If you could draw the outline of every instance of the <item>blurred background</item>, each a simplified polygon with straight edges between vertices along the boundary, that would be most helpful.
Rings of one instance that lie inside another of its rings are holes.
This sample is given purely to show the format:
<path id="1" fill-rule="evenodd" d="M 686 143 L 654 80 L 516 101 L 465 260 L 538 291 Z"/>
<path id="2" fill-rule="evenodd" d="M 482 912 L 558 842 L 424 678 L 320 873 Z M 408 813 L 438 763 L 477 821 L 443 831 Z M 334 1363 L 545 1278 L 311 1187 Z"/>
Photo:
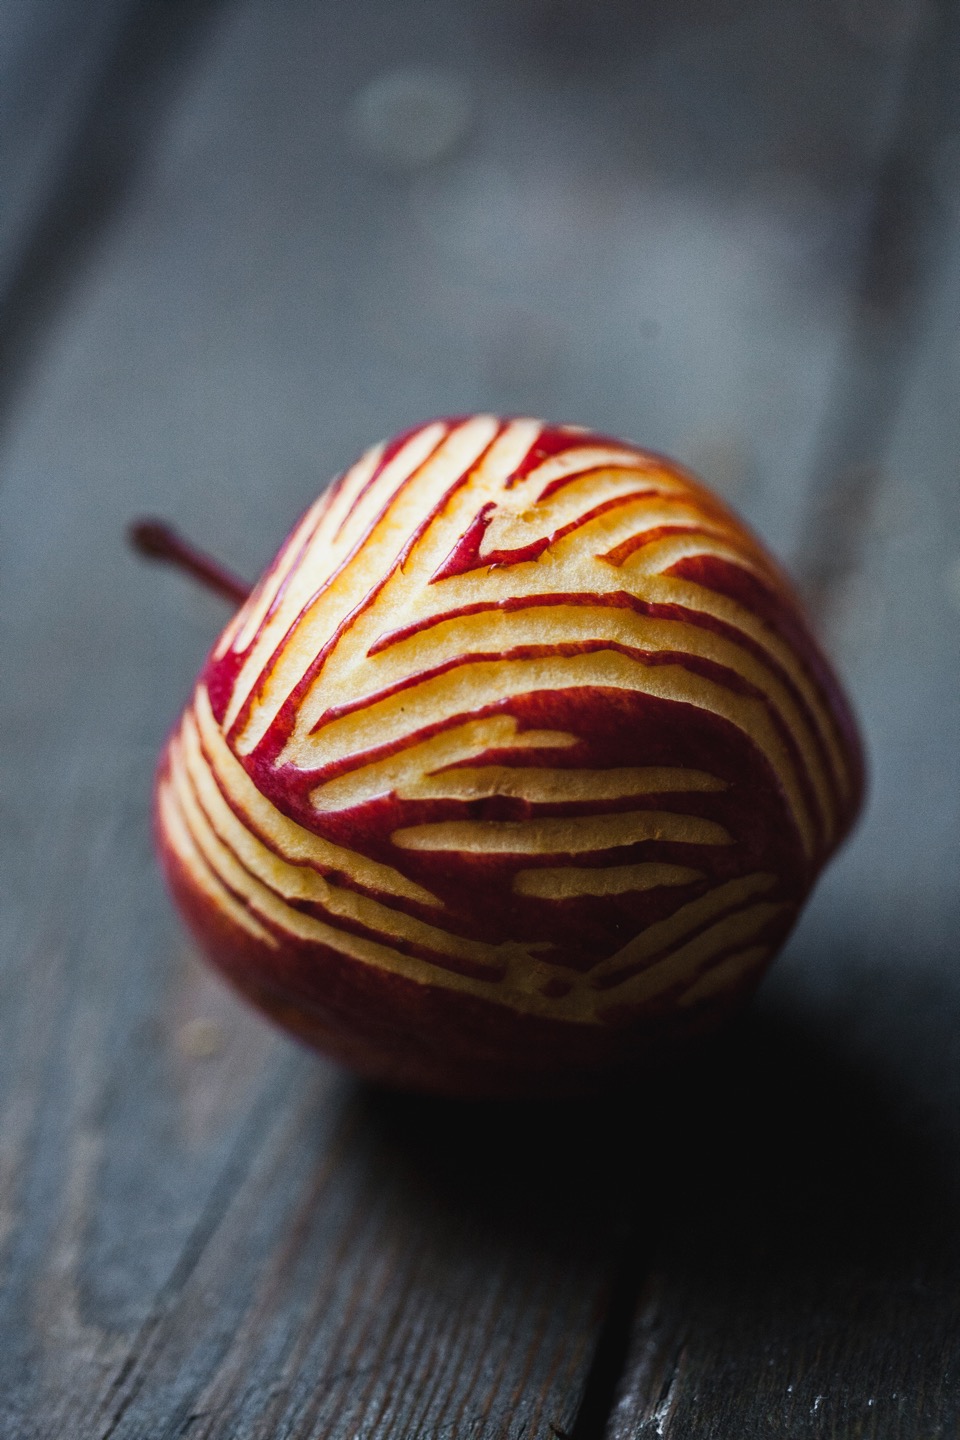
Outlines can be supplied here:
<path id="1" fill-rule="evenodd" d="M 371 442 L 431 416 L 487 409 L 582 424 L 676 455 L 731 499 L 800 579 L 865 722 L 873 777 L 870 811 L 763 990 L 760 1013 L 799 1015 L 813 1040 L 880 1081 L 892 1109 L 950 1171 L 960 1137 L 960 973 L 960 482 L 960 9 L 948 0 L 681 0 L 668 4 L 605 0 L 138 0 L 8 0 L 0 9 L 0 623 L 3 643 L 5 1034 L 0 1061 L 14 1286 L 0 1307 L 26 1409 L 68 1381 L 81 1397 L 114 1360 L 103 1335 L 133 1334 L 179 1254 L 195 1212 L 284 1041 L 266 1039 L 195 970 L 162 894 L 149 852 L 148 809 L 152 760 L 226 614 L 218 602 L 127 553 L 122 534 L 133 515 L 159 512 L 252 581 L 317 491 Z M 31 1310 L 85 1136 L 95 1135 L 74 1238 L 56 1274 L 82 1273 L 75 1332 L 57 1349 Z M 943 1424 L 947 1300 L 925 1310 L 926 1424 Z M 860 1402 L 851 1371 L 836 1397 L 786 1435 L 847 1422 Z M 820 1098 L 802 1126 L 844 1170 L 822 1072 Z M 761 1344 L 753 1331 L 726 1365 L 752 1394 Z M 701 1390 L 723 1370 L 704 1341 Z M 196 1022 L 194 1050 L 169 1039 Z M 880 1343 L 863 1317 L 862 1355 Z M 918 1252 L 902 1293 L 917 1295 Z"/>
<path id="2" fill-rule="evenodd" d="M 817 0 L 809 5 L 691 0 L 676 6 L 541 0 L 382 4 L 133 3 L 129 0 L 37 1 L 2 7 L 3 204 L 0 279 L 20 322 L 5 368 L 22 377 L 42 311 L 72 343 L 87 389 L 65 397 L 76 442 L 96 434 L 98 471 L 109 459 L 129 477 L 130 499 L 165 499 L 188 519 L 258 570 L 269 538 L 309 497 L 362 446 L 425 415 L 488 408 L 576 420 L 681 455 L 734 497 L 782 554 L 796 550 L 825 432 L 851 385 L 850 365 L 902 344 L 906 285 L 912 307 L 932 207 L 953 205 L 960 159 L 955 96 L 935 52 L 946 37 L 933 4 L 910 0 Z M 892 200 L 909 214 L 877 215 Z M 918 49 L 934 52 L 918 76 Z"/>

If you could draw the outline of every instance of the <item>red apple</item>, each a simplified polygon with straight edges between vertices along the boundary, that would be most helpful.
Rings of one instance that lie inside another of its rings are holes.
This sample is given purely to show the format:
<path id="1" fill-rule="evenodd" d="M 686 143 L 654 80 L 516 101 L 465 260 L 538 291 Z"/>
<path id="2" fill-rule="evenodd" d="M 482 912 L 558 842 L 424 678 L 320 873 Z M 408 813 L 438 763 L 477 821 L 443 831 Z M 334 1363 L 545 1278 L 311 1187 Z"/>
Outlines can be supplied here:
<path id="1" fill-rule="evenodd" d="M 671 460 L 576 428 L 482 416 L 431 422 L 370 450 L 314 503 L 218 641 L 160 761 L 155 799 L 160 854 L 173 892 L 201 947 L 238 989 L 289 1031 L 364 1075 L 417 1090 L 475 1095 L 579 1092 L 660 1060 L 740 1009 L 789 931 L 819 871 L 854 822 L 862 791 L 862 757 L 851 712 L 784 573 L 719 499 Z"/>

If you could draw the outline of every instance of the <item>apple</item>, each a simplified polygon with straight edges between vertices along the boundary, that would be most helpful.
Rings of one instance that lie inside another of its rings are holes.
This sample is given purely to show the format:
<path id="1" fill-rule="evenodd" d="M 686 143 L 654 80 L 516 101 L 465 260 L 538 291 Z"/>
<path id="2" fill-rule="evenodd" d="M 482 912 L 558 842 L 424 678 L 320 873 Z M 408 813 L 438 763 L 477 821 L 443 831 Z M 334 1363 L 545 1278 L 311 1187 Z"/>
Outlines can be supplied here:
<path id="1" fill-rule="evenodd" d="M 741 1009 L 789 932 L 821 868 L 852 826 L 864 788 L 861 750 L 852 713 L 785 574 L 720 499 L 676 462 L 576 427 L 480 415 L 432 421 L 367 451 L 310 508 L 219 638 L 158 764 L 155 812 L 159 854 L 174 897 L 202 949 L 235 987 L 286 1030 L 364 1076 L 409 1089 L 466 1096 L 586 1092 L 672 1056 Z"/>

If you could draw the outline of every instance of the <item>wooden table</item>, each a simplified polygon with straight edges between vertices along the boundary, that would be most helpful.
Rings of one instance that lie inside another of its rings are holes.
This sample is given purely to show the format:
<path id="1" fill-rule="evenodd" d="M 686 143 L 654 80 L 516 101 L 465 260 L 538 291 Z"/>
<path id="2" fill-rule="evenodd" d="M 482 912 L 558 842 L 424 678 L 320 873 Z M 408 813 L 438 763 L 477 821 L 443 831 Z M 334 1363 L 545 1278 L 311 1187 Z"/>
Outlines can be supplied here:
<path id="1" fill-rule="evenodd" d="M 960 10 L 948 0 L 575 5 L 564 0 L 170 3 L 48 0 L 4 12 L 0 151 L 6 187 L 0 237 L 0 621 L 3 647 L 0 1124 L 0 1434 L 20 1440 L 312 1437 L 412 1440 L 954 1436 L 960 1427 L 960 970 L 960 408 L 957 403 L 960 302 Z M 326 479 L 372 440 L 429 415 L 486 408 L 575 420 L 674 453 L 712 478 L 802 576 L 864 719 L 873 774 L 870 810 L 770 977 L 749 1020 L 714 1061 L 603 1107 L 458 1106 L 371 1092 L 277 1037 L 199 965 L 160 887 L 147 827 L 152 762 L 227 611 L 176 576 L 143 566 L 123 545 L 130 517 L 160 511 L 252 578 Z"/>

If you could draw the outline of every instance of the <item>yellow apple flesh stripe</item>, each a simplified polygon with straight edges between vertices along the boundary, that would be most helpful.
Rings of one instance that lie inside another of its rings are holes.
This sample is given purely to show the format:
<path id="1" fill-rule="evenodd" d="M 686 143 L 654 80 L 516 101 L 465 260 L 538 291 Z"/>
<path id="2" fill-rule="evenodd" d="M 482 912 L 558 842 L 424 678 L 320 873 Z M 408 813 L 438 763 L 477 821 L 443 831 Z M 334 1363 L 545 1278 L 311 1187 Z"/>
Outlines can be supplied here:
<path id="1" fill-rule="evenodd" d="M 643 862 L 635 865 L 595 867 L 555 867 L 518 871 L 514 878 L 513 885 L 514 893 L 551 900 L 621 894 L 666 886 L 679 886 L 692 883 L 703 878 L 702 872 L 690 868 L 651 862 Z"/>
<path id="2" fill-rule="evenodd" d="M 420 787 L 430 784 L 435 773 L 460 761 L 477 758 L 489 750 L 508 747 L 513 750 L 530 749 L 565 748 L 577 744 L 577 737 L 563 732 L 530 730 L 521 732 L 514 717 L 495 715 L 451 727 L 421 742 L 409 744 L 401 752 L 351 770 L 341 779 L 335 779 L 317 787 L 311 793 L 311 802 L 318 812 L 350 809 L 391 792 L 403 797 L 419 798 Z"/>
<path id="3" fill-rule="evenodd" d="M 685 1008 L 722 993 L 726 988 L 739 986 L 746 976 L 761 969 L 769 956 L 772 948 L 768 945 L 757 945 L 735 953 L 717 963 L 678 997 L 678 1004 Z"/>
<path id="4" fill-rule="evenodd" d="M 725 783 L 703 772 L 653 767 L 613 767 L 607 770 L 524 768 L 491 765 L 474 768 L 462 767 L 422 776 L 419 781 L 399 786 L 395 792 L 399 798 L 469 799 L 505 796 L 540 804 L 577 803 L 624 799 L 638 795 L 676 792 L 719 791 L 727 788 Z"/>
<path id="5" fill-rule="evenodd" d="M 602 815 L 562 817 L 524 821 L 447 821 L 400 828 L 392 833 L 393 843 L 403 849 L 517 855 L 576 854 L 628 846 L 647 841 L 699 845 L 728 845 L 733 839 L 721 825 L 689 815 L 647 810 Z"/>

